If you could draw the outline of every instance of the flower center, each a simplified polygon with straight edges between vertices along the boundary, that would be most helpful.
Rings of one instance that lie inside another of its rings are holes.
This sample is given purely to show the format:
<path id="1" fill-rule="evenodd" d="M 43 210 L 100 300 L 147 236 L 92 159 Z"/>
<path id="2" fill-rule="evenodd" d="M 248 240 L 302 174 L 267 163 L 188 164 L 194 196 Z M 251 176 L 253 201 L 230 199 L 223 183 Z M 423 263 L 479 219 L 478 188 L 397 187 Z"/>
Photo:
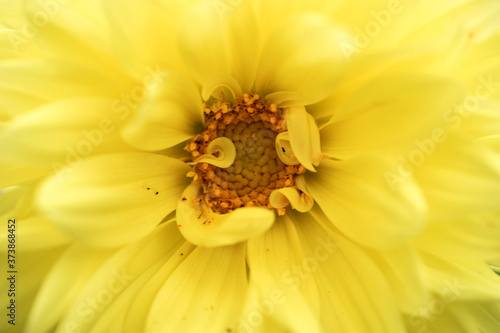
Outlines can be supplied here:
<path id="1" fill-rule="evenodd" d="M 226 138 L 232 141 L 235 149 L 235 160 L 228 168 L 220 167 L 204 162 L 196 164 L 193 176 L 201 181 L 203 191 L 202 200 L 215 212 L 221 214 L 228 213 L 240 207 L 263 207 L 274 208 L 270 205 L 269 198 L 274 190 L 294 186 L 294 177 L 307 171 L 301 164 L 287 165 L 279 158 L 290 148 L 277 145 L 276 140 L 278 134 L 286 131 L 286 124 L 283 117 L 283 111 L 267 101 L 260 99 L 259 95 L 246 94 L 237 99 L 233 105 L 226 101 L 216 101 L 209 107 L 205 107 L 206 130 L 195 137 L 187 147 L 195 160 L 205 154 L 209 154 L 214 141 L 219 138 Z M 279 214 L 284 214 L 285 208 L 277 208 Z M 216 152 L 212 155 L 217 156 L 220 152 Z M 282 150 L 278 155 L 277 149 Z"/>

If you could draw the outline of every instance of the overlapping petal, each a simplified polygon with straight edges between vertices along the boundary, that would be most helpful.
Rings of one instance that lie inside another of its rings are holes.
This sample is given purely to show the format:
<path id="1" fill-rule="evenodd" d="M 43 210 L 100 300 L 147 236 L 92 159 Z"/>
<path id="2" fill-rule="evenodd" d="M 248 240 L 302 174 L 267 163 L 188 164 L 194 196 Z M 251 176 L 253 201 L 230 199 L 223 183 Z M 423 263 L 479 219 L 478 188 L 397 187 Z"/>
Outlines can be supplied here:
<path id="1" fill-rule="evenodd" d="M 308 189 L 315 201 L 321 208 L 334 226 L 354 241 L 364 245 L 387 248 L 399 245 L 417 235 L 423 228 L 426 215 L 426 204 L 420 191 L 413 180 L 409 179 L 398 187 L 391 187 L 385 176 L 386 172 L 394 167 L 394 163 L 390 160 L 372 156 L 366 156 L 346 161 L 323 160 L 316 174 L 306 174 L 306 180 Z"/>
<path id="2" fill-rule="evenodd" d="M 143 150 L 152 151 L 169 148 L 193 137 L 203 129 L 203 110 L 198 89 L 190 79 L 179 73 L 171 72 L 163 72 L 156 75 L 145 89 L 146 96 L 135 113 L 123 128 L 122 133 L 124 140 L 133 146 Z"/>
<path id="3" fill-rule="evenodd" d="M 130 151 L 131 149 L 122 142 L 116 129 L 121 123 L 118 114 L 112 106 L 114 101 L 104 98 L 83 98 L 63 100 L 44 105 L 28 113 L 18 116 L 7 125 L 0 134 L 1 143 L 3 154 L 2 159 L 8 162 L 34 167 L 38 166 L 45 167 L 49 166 L 55 171 L 68 167 L 73 167 L 79 164 L 84 157 L 105 152 L 115 152 Z"/>
<path id="4" fill-rule="evenodd" d="M 247 275 L 245 259 L 245 244 L 235 246 L 212 249 L 196 248 L 175 270 L 157 294 L 149 315 L 146 331 L 151 332 L 210 332 L 237 331 L 239 315 L 247 293 Z"/>
<path id="5" fill-rule="evenodd" d="M 366 152 L 392 153 L 406 151 L 413 148 L 415 142 L 434 136 L 439 142 L 443 142 L 445 137 L 444 129 L 445 123 L 444 118 L 447 111 L 460 100 L 462 90 L 459 84 L 448 79 L 424 75 L 400 74 L 396 75 L 378 76 L 365 84 L 340 105 L 336 106 L 333 116 L 329 124 L 321 128 L 321 150 L 325 155 L 339 159 L 346 159 Z"/>
<path id="6" fill-rule="evenodd" d="M 260 50 L 259 43 L 259 33 L 256 27 L 256 21 L 250 1 L 239 1 L 227 3 L 223 1 L 199 1 L 188 6 L 183 5 L 179 10 L 179 46 L 183 59 L 195 79 L 203 86 L 214 77 L 225 75 L 232 77 L 238 82 L 244 92 L 249 92 L 254 85 L 258 56 Z"/>
<path id="7" fill-rule="evenodd" d="M 245 207 L 237 209 L 227 214 L 220 214 L 213 212 L 210 208 L 199 201 L 200 189 L 200 184 L 194 183 L 188 186 L 183 193 L 177 204 L 176 216 L 179 229 L 185 238 L 190 242 L 196 245 L 204 247 L 214 247 L 230 245 L 238 243 L 265 232 L 272 226 L 275 220 L 275 215 L 274 211 L 261 207 Z"/>
<path id="8" fill-rule="evenodd" d="M 384 266 L 369 256 L 369 252 L 355 243 L 341 236 L 333 230 L 326 218 L 316 207 L 308 214 L 303 215 L 293 214 L 292 219 L 301 222 L 295 224 L 300 243 L 305 256 L 301 262 L 298 270 L 292 275 L 296 282 L 309 283 L 309 279 L 313 280 L 317 287 L 320 306 L 318 312 L 323 331 L 356 332 L 403 332 L 403 323 L 399 311 L 394 311 L 397 307 L 396 294 L 401 292 L 400 286 L 390 284 L 391 280 L 387 278 Z"/>
<path id="9" fill-rule="evenodd" d="M 53 220 L 55 224 L 75 239 L 88 245 L 101 246 L 119 246 L 138 239 L 147 234 L 167 216 L 174 209 L 181 194 L 189 182 L 186 175 L 190 168 L 181 161 L 161 155 L 145 153 L 125 153 L 98 156 L 84 160 L 79 166 L 56 175 L 44 183 L 38 195 L 38 199 L 41 209 Z"/>
<path id="10" fill-rule="evenodd" d="M 175 68 L 183 71 L 182 60 L 177 45 L 177 28 L 172 24 L 175 17 L 180 14 L 178 8 L 171 6 L 174 2 L 150 1 L 146 3 L 130 2 L 125 3 L 121 1 L 112 0 L 101 3 L 106 15 L 107 21 L 113 27 L 121 27 L 117 29 L 110 29 L 110 36 L 113 55 L 125 70 L 138 80 L 142 79 L 147 68 Z"/>
<path id="11" fill-rule="evenodd" d="M 438 143 L 428 139 L 415 148 L 424 159 L 426 164 L 418 165 L 412 165 L 416 179 L 422 187 L 424 193 L 429 203 L 429 217 L 435 221 L 448 221 L 458 219 L 481 211 L 500 212 L 497 199 L 500 195 L 500 160 L 498 155 L 481 145 L 467 139 L 448 135 L 445 142 Z"/>
<path id="12" fill-rule="evenodd" d="M 4 79 L 0 82 L 1 95 L 0 107 L 12 115 L 18 115 L 40 106 L 45 103 L 64 99 L 90 97 L 115 98 L 133 84 L 131 80 L 122 76 L 118 77 L 95 68 L 73 63 L 67 60 L 57 60 L 49 58 L 31 58 L 27 59 L 14 59 L 0 62 L 0 71 Z"/>
<path id="13" fill-rule="evenodd" d="M 154 229 L 148 237 L 123 248 L 98 268 L 79 292 L 72 304 L 66 311 L 57 328 L 56 332 L 63 332 L 78 328 L 83 331 L 106 332 L 112 332 L 123 331 L 123 319 L 119 325 L 113 325 L 118 317 L 125 315 L 148 281 L 157 274 L 161 272 L 162 267 L 170 264 L 170 269 L 163 272 L 159 286 L 169 275 L 171 270 L 184 260 L 183 252 L 178 252 L 185 242 L 172 223 L 165 223 Z M 145 318 L 143 317 L 134 324 L 140 326 L 145 324 Z M 158 287 L 158 281 L 152 282 L 151 289 Z M 185 249 L 186 257 L 189 253 L 189 249 Z M 149 292 L 146 287 L 145 292 Z"/>
<path id="14" fill-rule="evenodd" d="M 25 331 L 28 332 L 47 332 L 54 328 L 64 313 L 71 305 L 82 288 L 103 262 L 105 262 L 114 251 L 84 247 L 77 245 L 73 245 L 66 250 L 54 264 L 44 281 L 38 292 L 32 308 L 29 314 L 28 322 Z M 72 275 L 72 279 L 67 278 Z"/>
<path id="15" fill-rule="evenodd" d="M 314 103 L 326 97 L 340 80 L 347 64 L 347 60 L 343 55 L 338 47 L 338 43 L 349 38 L 348 34 L 341 28 L 330 23 L 326 18 L 319 15 L 311 14 L 293 17 L 283 23 L 269 38 L 262 52 L 256 79 L 256 88 L 264 95 L 281 92 L 291 93 L 289 98 L 280 98 L 280 106 L 301 106 Z"/>
<path id="16" fill-rule="evenodd" d="M 279 219 L 275 225 L 266 233 L 249 240 L 248 245 L 248 263 L 250 270 L 250 283 L 256 293 L 253 303 L 249 300 L 242 317 L 245 325 L 257 329 L 263 324 L 263 320 L 257 321 L 253 313 L 258 312 L 263 316 L 270 316 L 290 331 L 297 332 L 307 331 L 312 332 L 321 332 L 317 314 L 319 309 L 318 292 L 315 282 L 310 277 L 308 273 L 304 273 L 303 263 L 307 261 L 298 237 L 296 228 L 291 220 L 285 216 Z M 265 308 L 259 308 L 258 304 L 265 304 Z"/>

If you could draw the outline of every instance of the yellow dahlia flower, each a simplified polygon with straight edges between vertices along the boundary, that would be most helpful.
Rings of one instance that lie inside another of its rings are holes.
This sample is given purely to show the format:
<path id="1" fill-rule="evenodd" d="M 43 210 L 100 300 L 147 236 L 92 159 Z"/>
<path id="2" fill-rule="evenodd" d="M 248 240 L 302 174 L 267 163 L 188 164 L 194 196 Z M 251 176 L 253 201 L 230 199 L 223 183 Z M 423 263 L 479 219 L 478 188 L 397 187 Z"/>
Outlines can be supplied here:
<path id="1" fill-rule="evenodd" d="M 291 1 L 231 0 L 159 1 L 29 0 L 0 2 L 0 137 L 2 268 L 2 332 L 316 332 L 385 333 L 500 332 L 500 322 L 500 234 L 500 35 L 499 30 L 500 4 L 495 0 L 430 1 L 426 0 Z"/>

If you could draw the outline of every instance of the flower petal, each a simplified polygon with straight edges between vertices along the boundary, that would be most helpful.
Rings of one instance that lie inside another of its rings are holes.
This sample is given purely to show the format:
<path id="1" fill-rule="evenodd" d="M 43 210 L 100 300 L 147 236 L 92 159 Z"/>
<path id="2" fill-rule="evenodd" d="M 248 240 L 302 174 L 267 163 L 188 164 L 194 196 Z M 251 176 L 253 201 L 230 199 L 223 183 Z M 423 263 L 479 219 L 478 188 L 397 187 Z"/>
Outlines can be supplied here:
<path id="1" fill-rule="evenodd" d="M 199 246 L 208 247 L 224 246 L 238 243 L 265 232 L 271 227 L 275 219 L 275 214 L 273 210 L 265 208 L 255 207 L 247 207 L 239 208 L 227 214 L 218 214 L 213 212 L 209 207 L 205 206 L 198 201 L 200 184 L 194 183 L 187 187 L 178 203 L 176 212 L 179 229 L 185 238 L 190 242 Z"/>
<path id="2" fill-rule="evenodd" d="M 318 128 L 312 116 L 307 113 L 305 107 L 291 107 L 286 109 L 285 118 L 287 124 L 290 142 L 295 155 L 301 164 L 309 170 L 315 171 L 313 165 L 317 166 L 321 160 L 320 135 Z"/>
<path id="3" fill-rule="evenodd" d="M 15 294 L 16 310 L 16 314 L 15 327 L 6 320 L 0 322 L 0 331 L 5 332 L 22 332 L 33 304 L 33 300 L 37 292 L 53 265 L 65 250 L 65 246 L 59 247 L 57 246 L 52 248 L 37 251 L 20 253 L 16 252 L 16 270 L 18 273 L 16 276 L 16 290 Z M 0 292 L 8 296 L 10 285 L 7 280 L 8 274 L 0 286 Z M 3 230 L 7 230 L 7 221 L 5 218 L 0 224 Z M 7 307 L 8 298 L 4 296 L 4 300 L 2 300 L 2 306 Z M 7 256 L 3 249 L 2 259 L 6 262 Z M 18 249 L 23 249 L 20 241 Z M 20 289 L 18 286 L 24 286 Z"/>
<path id="4" fill-rule="evenodd" d="M 83 247 L 78 245 L 74 245 L 65 251 L 53 266 L 44 281 L 38 292 L 32 308 L 30 312 L 25 332 L 41 332 L 50 331 L 58 322 L 66 310 L 72 303 L 77 294 L 99 266 L 110 257 L 113 251 Z M 68 280 L 68 276 L 73 277 Z M 51 312 L 46 310 L 51 308 Z"/>
<path id="5" fill-rule="evenodd" d="M 412 164 L 410 171 L 414 170 L 415 176 L 429 202 L 429 210 L 430 218 L 434 221 L 447 221 L 460 219 L 464 216 L 486 210 L 490 211 L 499 212 L 498 198 L 500 197 L 500 160 L 497 154 L 489 150 L 483 146 L 471 140 L 458 137 L 454 135 L 447 135 L 447 140 L 438 146 L 431 141 L 427 144 L 422 144 L 418 151 L 425 159 L 425 164 L 419 165 Z"/>
<path id="6" fill-rule="evenodd" d="M 18 247 L 16 251 L 22 254 L 27 252 L 42 251 L 46 249 L 63 246 L 69 244 L 71 239 L 64 234 L 53 225 L 36 207 L 35 201 L 36 197 L 35 195 L 38 183 L 10 188 L 4 193 L 0 194 L 2 201 L 2 207 L 0 207 L 3 211 L 0 216 L 2 220 L 7 221 L 14 218 L 17 225 L 16 232 L 18 239 L 23 239 L 22 246 Z M 0 231 L 0 238 L 5 237 L 7 240 L 7 227 L 4 231 Z M 11 202 L 12 196 L 18 200 L 14 203 Z"/>
<path id="7" fill-rule="evenodd" d="M 314 205 L 314 201 L 310 195 L 307 189 L 306 183 L 303 175 L 299 175 L 294 178 L 295 186 L 279 189 L 272 192 L 269 199 L 271 206 L 275 208 L 281 208 L 286 207 L 289 203 L 292 208 L 300 212 L 306 212 L 310 210 Z"/>
<path id="8" fill-rule="evenodd" d="M 41 3 L 36 0 L 27 0 L 22 2 L 24 14 L 29 20 L 19 37 L 32 37 L 30 38 L 20 38 L 21 42 L 15 48 L 22 51 L 34 44 L 43 50 L 44 56 L 58 59 L 70 59 L 74 62 L 96 68 L 103 72 L 116 74 L 120 75 L 116 59 L 112 59 L 107 34 L 103 33 L 107 26 L 103 12 L 99 5 L 91 1 L 62 1 Z"/>
<path id="9" fill-rule="evenodd" d="M 429 290 L 428 276 L 423 268 L 424 264 L 415 248 L 408 244 L 396 248 L 384 251 L 374 250 L 376 251 L 367 251 L 367 253 L 382 272 L 394 292 L 394 296 L 399 308 L 406 313 L 411 313 L 420 309 L 428 305 L 431 300 L 431 294 Z"/>
<path id="10" fill-rule="evenodd" d="M 18 164 L 14 164 L 7 162 L 0 161 L 0 174 L 3 176 L 0 180 L 0 189 L 32 181 L 42 177 L 43 176 L 50 174 L 51 170 L 48 166 L 37 167 L 37 166 Z"/>
<path id="11" fill-rule="evenodd" d="M 298 187 L 293 186 L 276 190 L 272 192 L 269 199 L 270 203 L 273 208 L 282 208 L 287 206 L 290 204 L 292 208 L 300 212 L 306 212 L 310 210 L 314 204 L 314 202 L 311 197 L 304 193 L 301 193 Z"/>
<path id="12" fill-rule="evenodd" d="M 310 194 L 332 222 L 334 226 L 344 233 L 351 239 L 361 244 L 376 247 L 390 247 L 398 245 L 417 235 L 422 228 L 426 211 L 425 201 L 418 188 L 409 178 L 401 187 L 392 188 L 383 175 L 395 165 L 392 161 L 378 157 L 365 156 L 341 162 L 330 160 L 323 160 L 316 173 L 306 173 L 305 177 Z"/>
<path id="13" fill-rule="evenodd" d="M 497 301 L 500 296 L 500 277 L 484 262 L 473 259 L 466 258 L 464 259 L 442 256 L 435 253 L 421 252 L 424 261 L 428 269 L 432 290 L 438 294 L 442 294 L 443 290 L 447 290 L 455 295 L 455 300 L 466 301 Z"/>
<path id="14" fill-rule="evenodd" d="M 256 89 L 264 95 L 283 91 L 297 94 L 287 106 L 294 106 L 312 104 L 324 98 L 332 91 L 334 86 L 338 83 L 347 65 L 347 61 L 337 44 L 349 37 L 343 29 L 328 22 L 326 18 L 318 14 L 305 14 L 292 17 L 284 22 L 269 38 L 264 48 L 259 64 L 256 81 Z"/>
<path id="15" fill-rule="evenodd" d="M 118 246 L 140 238 L 150 232 L 167 215 L 175 209 L 176 202 L 189 181 L 185 174 L 191 169 L 187 165 L 177 160 L 160 155 L 144 153 L 125 153 L 99 156 L 85 160 L 68 174 L 58 174 L 44 183 L 38 195 L 39 204 L 45 213 L 63 230 L 77 240 L 87 244 L 101 246 Z"/>
<path id="16" fill-rule="evenodd" d="M 325 332 L 403 332 L 400 314 L 397 310 L 396 293 L 401 292 L 391 286 L 383 268 L 369 256 L 370 251 L 364 249 L 355 243 L 339 235 L 329 223 L 319 209 L 315 208 L 307 214 L 302 214 L 296 225 L 306 260 L 302 264 L 303 270 L 310 274 L 305 277 L 313 279 L 318 286 L 321 322 Z"/>
<path id="17" fill-rule="evenodd" d="M 125 3 L 118 0 L 110 0 L 100 4 L 104 9 L 108 21 L 111 27 L 120 27 L 115 29 L 110 29 L 110 37 L 115 57 L 130 74 L 137 79 L 142 79 L 144 70 L 150 66 L 155 67 L 183 69 L 183 63 L 178 50 L 176 36 L 177 32 L 176 27 L 172 23 L 180 12 L 174 5 L 173 1 L 166 2 L 152 1 L 145 3 L 129 2 Z"/>
<path id="18" fill-rule="evenodd" d="M 465 214 L 459 219 L 452 221 L 430 223 L 423 234 L 419 237 L 415 244 L 421 250 L 430 253 L 439 253 L 440 255 L 455 259 L 474 259 L 482 261 L 500 259 L 500 223 L 499 214 L 479 212 L 472 215 Z"/>
<path id="19" fill-rule="evenodd" d="M 77 99 L 63 100 L 45 105 L 31 112 L 19 116 L 13 119 L 0 134 L 1 147 L 3 154 L 2 159 L 14 163 L 36 167 L 45 167 L 50 166 L 56 171 L 65 167 L 78 165 L 84 157 L 105 152 L 119 152 L 132 150 L 122 142 L 115 128 L 121 123 L 112 110 L 112 100 L 97 98 L 87 98 L 85 99 Z"/>
<path id="20" fill-rule="evenodd" d="M 182 264 L 171 275 L 157 295 L 148 318 L 147 332 L 213 332 L 236 331 L 238 314 L 239 316 L 247 291 L 245 249 L 244 245 L 235 246 L 212 249 L 196 248 Z"/>
<path id="21" fill-rule="evenodd" d="M 115 317 L 127 313 L 127 308 L 133 305 L 134 296 L 160 268 L 171 259 L 185 258 L 178 255 L 177 251 L 185 242 L 181 235 L 177 232 L 175 224 L 169 223 L 163 223 L 142 239 L 122 249 L 99 267 L 78 294 L 60 322 L 57 331 L 64 332 L 79 329 L 83 332 L 111 332 L 116 332 L 120 327 L 107 328 L 107 324 Z M 161 278 L 165 279 L 169 275 L 167 274 Z M 116 312 L 117 308 L 122 311 Z"/>
<path id="22" fill-rule="evenodd" d="M 251 2 L 238 2 L 238 4 L 231 4 L 221 1 L 201 1 L 194 5 L 184 6 L 189 8 L 179 15 L 180 19 L 178 32 L 181 52 L 184 60 L 190 71 L 199 83 L 204 86 L 214 77 L 222 75 L 234 78 L 239 84 L 244 92 L 250 92 L 254 83 L 255 72 L 259 49 L 258 31 L 255 17 L 254 17 Z"/>
<path id="23" fill-rule="evenodd" d="M 236 98 L 244 95 L 239 84 L 233 77 L 221 75 L 222 76 L 215 76 L 208 80 L 204 85 L 202 91 L 202 97 L 205 102 L 212 96 L 219 100 L 226 100 L 234 104 Z M 227 94 L 228 91 L 231 94 Z"/>
<path id="24" fill-rule="evenodd" d="M 0 62 L 0 71 L 4 79 L 0 83 L 1 98 L 0 103 L 0 108 L 5 108 L 11 115 L 17 115 L 47 102 L 60 100 L 65 98 L 96 97 L 114 98 L 122 91 L 127 91 L 132 82 L 122 77 L 117 78 L 95 68 L 90 68 L 63 60 L 29 58 L 27 59 L 16 59 Z M 53 78 L 57 74 L 57 81 Z"/>
<path id="25" fill-rule="evenodd" d="M 136 148 L 151 151 L 166 149 L 191 138 L 202 131 L 204 122 L 201 98 L 198 89 L 190 79 L 179 73 L 173 72 L 163 72 L 153 78 L 147 88 L 145 100 L 139 106 L 135 113 L 123 128 L 122 133 L 124 140 Z"/>
<path id="26" fill-rule="evenodd" d="M 446 332 L 461 333 L 494 333 L 500 331 L 500 307 L 498 302 L 456 302 L 455 296 L 446 289 L 444 294 L 437 294 L 433 300 L 424 308 L 420 311 L 413 314 L 408 317 L 408 333 L 417 333 L 421 332 L 436 333 Z"/>
<path id="27" fill-rule="evenodd" d="M 144 332 L 147 322 L 147 317 L 157 294 L 168 278 L 172 273 L 191 253 L 194 249 L 194 246 L 186 242 L 175 228 L 175 224 L 169 222 L 169 228 L 160 234 L 162 241 L 165 243 L 166 233 L 170 233 L 168 237 L 169 241 L 168 245 L 163 244 L 164 250 L 162 257 L 158 260 L 152 260 L 147 268 L 137 274 L 137 278 L 128 284 L 119 295 L 116 296 L 111 303 L 106 305 L 98 319 L 91 322 L 88 331 L 106 333 L 113 332 L 120 333 L 131 332 Z M 153 243 L 158 241 L 158 236 L 155 236 L 148 240 Z M 121 264 L 127 265 L 127 261 Z"/>
<path id="28" fill-rule="evenodd" d="M 207 148 L 207 153 L 200 156 L 194 160 L 192 164 L 203 163 L 207 163 L 216 166 L 220 168 L 226 168 L 230 167 L 233 163 L 235 159 L 236 155 L 236 149 L 232 141 L 225 137 L 217 137 L 211 141 Z"/>
<path id="29" fill-rule="evenodd" d="M 443 119 L 446 113 L 461 97 L 462 89 L 454 82 L 446 79 L 421 75 L 400 74 L 379 76 L 365 84 L 336 109 L 330 124 L 321 128 L 321 150 L 325 155 L 339 159 L 346 159 L 363 153 L 388 152 L 400 152 L 413 149 L 417 141 L 433 135 L 440 141 L 445 136 Z"/>
<path id="30" fill-rule="evenodd" d="M 242 327 L 249 326 L 257 330 L 262 323 L 256 322 L 252 314 L 259 310 L 262 315 L 270 316 L 291 332 L 321 332 L 317 314 L 317 310 L 319 310 L 317 286 L 312 279 L 308 279 L 309 275 L 304 275 L 303 270 L 300 265 L 307 261 L 299 242 L 296 228 L 291 220 L 285 215 L 266 233 L 250 239 L 248 243 L 248 263 L 250 271 L 250 283 L 257 294 L 253 303 L 247 304 L 242 317 Z M 266 304 L 265 312 L 258 308 L 255 304 Z"/>

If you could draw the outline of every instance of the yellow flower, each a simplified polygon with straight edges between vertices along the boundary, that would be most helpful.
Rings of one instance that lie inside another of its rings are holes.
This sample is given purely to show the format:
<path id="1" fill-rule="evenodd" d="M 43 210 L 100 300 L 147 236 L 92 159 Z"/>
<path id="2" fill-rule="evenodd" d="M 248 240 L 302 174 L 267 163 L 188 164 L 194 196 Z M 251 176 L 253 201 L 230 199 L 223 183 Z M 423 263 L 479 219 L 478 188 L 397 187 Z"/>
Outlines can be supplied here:
<path id="1" fill-rule="evenodd" d="M 3 263 L 10 259 L 10 279 L 2 282 L 2 308 L 8 311 L 0 325 L 3 332 L 271 332 L 498 332 L 500 278 L 495 274 L 500 258 L 500 159 L 500 35 L 498 31 L 499 3 L 487 0 L 434 3 L 430 1 L 269 1 L 253 0 L 133 1 L 29 0 L 21 5 L 1 3 L 0 74 L 1 213 Z"/>

